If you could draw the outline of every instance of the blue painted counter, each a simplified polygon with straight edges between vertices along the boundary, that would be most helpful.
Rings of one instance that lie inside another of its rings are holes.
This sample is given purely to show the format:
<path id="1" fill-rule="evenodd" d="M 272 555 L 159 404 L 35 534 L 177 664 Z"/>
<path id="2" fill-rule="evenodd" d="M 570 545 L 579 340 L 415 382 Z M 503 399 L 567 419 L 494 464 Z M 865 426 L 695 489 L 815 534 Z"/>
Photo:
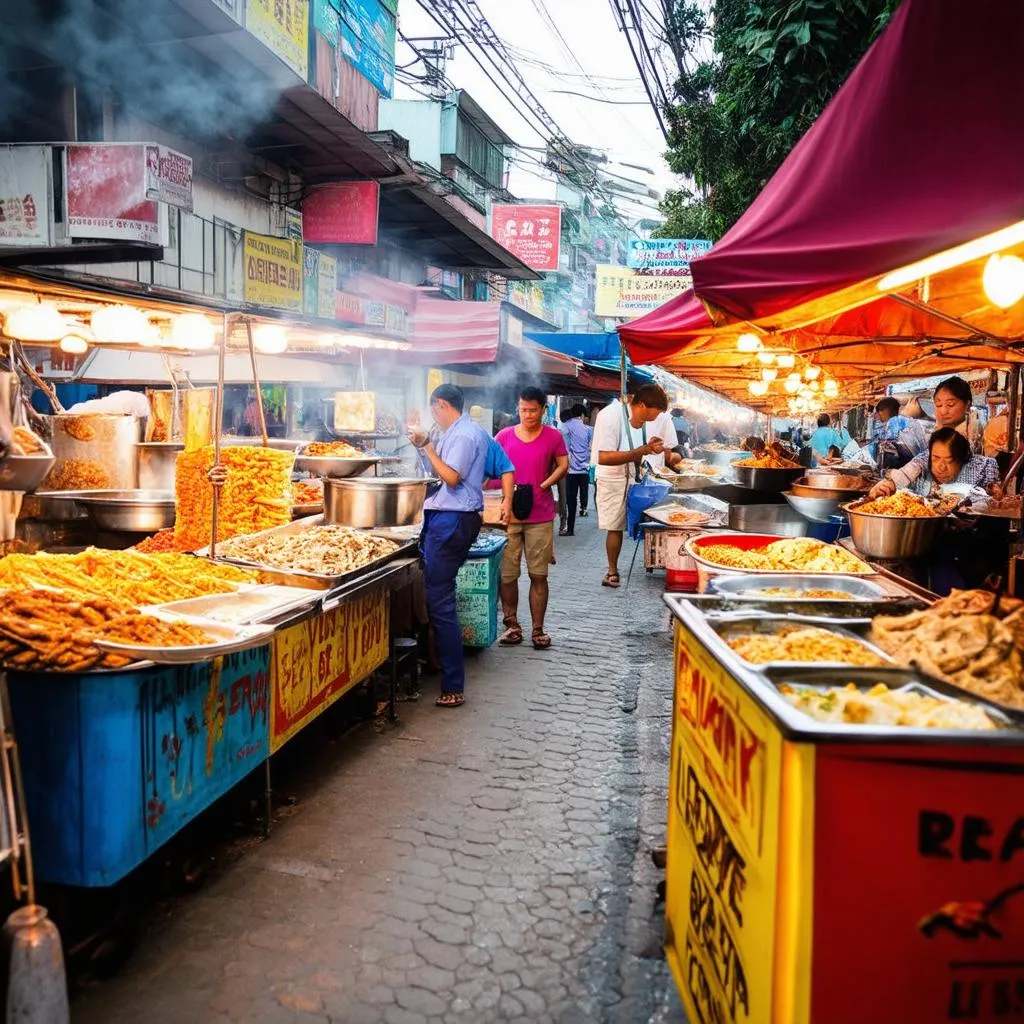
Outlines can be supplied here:
<path id="1" fill-rule="evenodd" d="M 79 886 L 109 886 L 119 881 L 269 756 L 270 646 L 227 656 L 212 663 L 88 675 L 8 674 L 13 716 L 24 778 L 36 874 L 42 881 Z"/>

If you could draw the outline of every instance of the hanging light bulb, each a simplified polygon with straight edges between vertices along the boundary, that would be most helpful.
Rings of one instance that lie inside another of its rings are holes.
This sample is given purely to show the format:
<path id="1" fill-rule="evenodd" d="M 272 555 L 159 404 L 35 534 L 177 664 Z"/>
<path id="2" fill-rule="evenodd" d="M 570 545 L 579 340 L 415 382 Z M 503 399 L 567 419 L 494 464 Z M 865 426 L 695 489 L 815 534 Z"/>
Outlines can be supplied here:
<path id="1" fill-rule="evenodd" d="M 752 395 L 759 396 L 764 396 L 768 390 L 768 384 L 762 380 L 751 380 L 747 386 L 749 391 Z"/>
<path id="2" fill-rule="evenodd" d="M 110 344 L 126 344 L 139 343 L 147 333 L 150 327 L 148 319 L 142 311 L 130 306 L 118 305 L 101 307 L 91 313 L 90 322 L 93 335 L 98 342 Z"/>
<path id="3" fill-rule="evenodd" d="M 258 324 L 253 329 L 253 342 L 255 349 L 264 354 L 280 354 L 286 351 L 288 347 L 288 337 L 285 327 L 275 324 Z"/>
<path id="4" fill-rule="evenodd" d="M 765 382 L 769 383 L 775 380 L 778 375 L 778 371 L 773 367 L 764 367 L 761 372 L 761 379 Z"/>
<path id="5" fill-rule="evenodd" d="M 830 379 L 825 381 L 823 389 L 825 395 L 831 398 L 837 396 L 839 392 L 839 385 L 834 379 Z"/>
<path id="6" fill-rule="evenodd" d="M 69 354 L 84 354 L 88 349 L 88 344 L 86 340 L 79 335 L 73 334 L 67 334 L 60 340 L 59 345 L 60 350 Z"/>
<path id="7" fill-rule="evenodd" d="M 68 322 L 56 307 L 51 304 L 44 304 L 18 306 L 7 312 L 4 318 L 4 332 L 8 337 L 25 342 L 57 342 L 67 334 L 70 326 Z"/>
<path id="8" fill-rule="evenodd" d="M 804 377 L 807 381 L 811 381 L 817 379 L 821 372 L 821 367 L 811 364 L 804 368 Z"/>
<path id="9" fill-rule="evenodd" d="M 737 338 L 736 347 L 737 351 L 743 353 L 754 353 L 758 351 L 762 348 L 762 343 L 756 335 L 749 333 L 744 333 Z"/>
<path id="10" fill-rule="evenodd" d="M 215 341 L 215 330 L 213 325 L 205 315 L 198 313 L 185 313 L 176 317 L 171 325 L 170 341 L 174 346 L 186 349 L 200 351 L 212 348 Z"/>
<path id="11" fill-rule="evenodd" d="M 820 388 L 820 383 L 816 380 L 809 381 L 807 386 L 812 393 L 817 393 Z"/>
<path id="12" fill-rule="evenodd" d="M 760 350 L 757 353 L 756 359 L 764 366 L 771 366 L 775 361 L 775 354 L 768 350 Z"/>
<path id="13" fill-rule="evenodd" d="M 1024 261 L 1018 256 L 1002 256 L 994 252 L 985 262 L 985 268 L 981 273 L 981 285 L 989 299 L 1003 309 L 1008 309 L 1024 298 Z"/>
<path id="14" fill-rule="evenodd" d="M 781 369 L 792 369 L 795 365 L 795 356 L 793 353 L 783 352 L 776 357 L 776 365 Z"/>

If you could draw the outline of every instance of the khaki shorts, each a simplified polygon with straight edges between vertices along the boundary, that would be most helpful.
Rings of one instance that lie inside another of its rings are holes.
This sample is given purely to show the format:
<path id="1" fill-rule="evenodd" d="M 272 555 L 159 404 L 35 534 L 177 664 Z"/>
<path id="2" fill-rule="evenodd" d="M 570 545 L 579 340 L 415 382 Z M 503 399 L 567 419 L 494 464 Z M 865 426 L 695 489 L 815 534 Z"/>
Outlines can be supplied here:
<path id="1" fill-rule="evenodd" d="M 522 555 L 525 551 L 527 570 L 530 577 L 546 578 L 553 551 L 554 541 L 554 522 L 550 521 L 534 523 L 510 523 L 507 528 L 508 542 L 504 550 L 501 566 L 501 581 L 507 583 L 515 581 L 520 577 Z"/>
<path id="2" fill-rule="evenodd" d="M 629 485 L 628 477 L 621 478 L 597 478 L 596 483 L 596 502 L 599 528 L 608 531 L 624 531 L 626 527 L 626 496 Z"/>

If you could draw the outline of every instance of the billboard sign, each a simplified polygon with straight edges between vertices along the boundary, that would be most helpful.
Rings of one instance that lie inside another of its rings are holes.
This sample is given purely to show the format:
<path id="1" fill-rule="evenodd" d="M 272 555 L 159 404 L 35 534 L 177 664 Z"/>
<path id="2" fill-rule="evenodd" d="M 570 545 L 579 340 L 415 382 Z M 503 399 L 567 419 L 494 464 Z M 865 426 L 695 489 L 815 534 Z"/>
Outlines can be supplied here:
<path id="1" fill-rule="evenodd" d="M 642 273 L 636 270 L 616 265 L 598 264 L 595 268 L 596 283 L 595 314 L 600 317 L 631 319 L 649 312 L 690 287 L 692 282 L 689 275 L 670 276 Z"/>
<path id="2" fill-rule="evenodd" d="M 244 286 L 244 301 L 284 310 L 303 311 L 303 276 L 302 245 L 291 240 L 245 231 L 243 248 L 245 265 Z"/>
<path id="3" fill-rule="evenodd" d="M 344 58 L 375 86 L 384 97 L 391 98 L 394 86 L 396 31 L 396 17 L 378 0 L 347 0 L 340 21 L 341 50 Z"/>
<path id="4" fill-rule="evenodd" d="M 706 253 L 713 246 L 710 240 L 689 239 L 634 239 L 629 242 L 627 254 L 627 267 L 670 275 L 688 275 L 691 261 Z"/>
<path id="5" fill-rule="evenodd" d="M 51 159 L 49 147 L 40 146 L 1 146 L 0 151 L 0 245 L 47 246 L 52 244 Z"/>
<path id="6" fill-rule="evenodd" d="M 558 271 L 560 247 L 561 207 L 556 205 L 496 204 L 491 209 L 491 236 L 530 268 L 537 271 Z"/>
<path id="7" fill-rule="evenodd" d="M 192 212 L 193 208 L 193 162 L 190 157 L 163 146 L 148 143 L 145 147 L 145 182 L 144 193 L 146 199 L 162 202 Z"/>
<path id="8" fill-rule="evenodd" d="M 379 184 L 374 181 L 342 182 L 313 186 L 303 201 L 303 238 L 306 243 L 376 245 L 377 239 L 379 200 Z"/>
<path id="9" fill-rule="evenodd" d="M 308 40 L 310 15 L 309 0 L 246 0 L 245 27 L 250 33 L 262 42 L 305 80 L 308 72 Z"/>

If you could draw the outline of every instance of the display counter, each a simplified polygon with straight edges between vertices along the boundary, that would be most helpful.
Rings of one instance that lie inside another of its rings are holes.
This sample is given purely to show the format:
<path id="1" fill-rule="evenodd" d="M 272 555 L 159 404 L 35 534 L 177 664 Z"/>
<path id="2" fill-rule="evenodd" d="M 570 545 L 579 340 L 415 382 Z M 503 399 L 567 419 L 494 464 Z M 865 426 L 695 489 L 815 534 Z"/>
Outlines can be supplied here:
<path id="1" fill-rule="evenodd" d="M 1024 733 L 1012 724 L 992 732 L 819 723 L 791 705 L 777 689 L 784 672 L 751 669 L 722 641 L 706 616 L 676 595 L 665 596 L 675 620 L 675 679 L 667 857 L 667 957 L 690 1020 L 712 1022 L 878 1024 L 952 1020 L 996 1021 L 1024 1013 Z M 801 678 L 841 685 L 845 676 L 910 675 L 906 669 L 802 670 Z"/>

